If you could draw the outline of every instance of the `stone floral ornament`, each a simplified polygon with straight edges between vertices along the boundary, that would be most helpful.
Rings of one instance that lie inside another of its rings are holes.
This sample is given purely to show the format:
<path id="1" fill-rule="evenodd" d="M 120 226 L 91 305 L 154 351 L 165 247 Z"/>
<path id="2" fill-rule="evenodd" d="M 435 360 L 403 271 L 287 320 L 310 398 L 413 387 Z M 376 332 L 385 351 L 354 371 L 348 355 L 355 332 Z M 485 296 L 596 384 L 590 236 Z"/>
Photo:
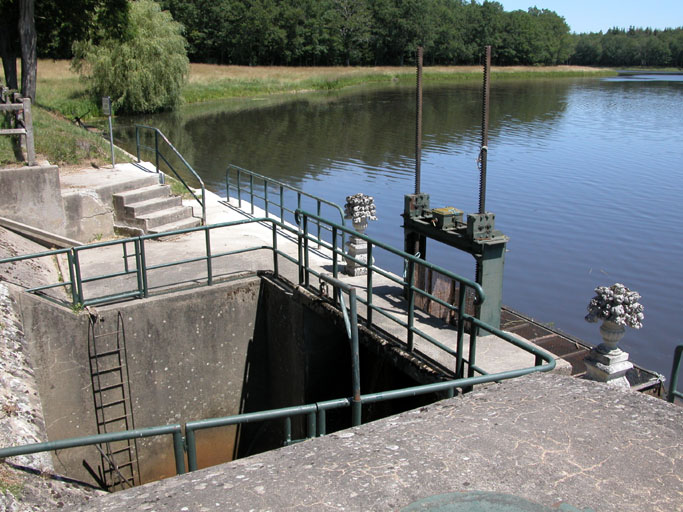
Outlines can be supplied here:
<path id="1" fill-rule="evenodd" d="M 629 354 L 618 348 L 618 342 L 624 337 L 626 326 L 636 329 L 641 329 L 644 316 L 644 307 L 638 300 L 642 297 L 636 292 L 630 290 L 621 283 L 616 283 L 611 286 L 600 286 L 594 289 L 596 294 L 590 301 L 588 307 L 588 315 L 584 318 L 589 322 L 603 321 L 599 331 L 604 341 L 599 346 L 591 350 L 585 361 L 588 378 L 607 383 L 614 386 L 630 388 L 630 384 L 626 376 L 627 371 L 634 367 L 628 360 Z"/>
<path id="2" fill-rule="evenodd" d="M 367 227 L 367 220 L 377 220 L 376 213 L 376 208 L 373 197 L 360 193 L 349 196 L 346 197 L 345 210 L 345 218 L 351 219 L 355 230 L 357 224 L 361 224 L 365 223 L 365 227 Z"/>
<path id="3" fill-rule="evenodd" d="M 369 220 L 377 220 L 376 213 L 376 208 L 373 197 L 360 193 L 346 197 L 345 210 L 345 218 L 351 220 L 353 224 L 353 229 L 360 234 L 363 234 L 367 228 Z M 346 262 L 345 273 L 352 276 L 365 275 L 367 272 L 366 264 L 367 260 L 367 242 L 363 239 L 353 234 L 346 244 L 346 254 L 352 258 L 345 258 Z"/>
<path id="4" fill-rule="evenodd" d="M 609 287 L 601 286 L 595 288 L 596 296 L 592 298 L 588 306 L 588 315 L 584 318 L 589 322 L 596 322 L 600 320 L 612 322 L 618 325 L 631 327 L 637 329 L 641 328 L 644 317 L 642 304 L 638 302 L 641 297 L 637 292 L 631 291 L 622 284 L 617 283 Z"/>

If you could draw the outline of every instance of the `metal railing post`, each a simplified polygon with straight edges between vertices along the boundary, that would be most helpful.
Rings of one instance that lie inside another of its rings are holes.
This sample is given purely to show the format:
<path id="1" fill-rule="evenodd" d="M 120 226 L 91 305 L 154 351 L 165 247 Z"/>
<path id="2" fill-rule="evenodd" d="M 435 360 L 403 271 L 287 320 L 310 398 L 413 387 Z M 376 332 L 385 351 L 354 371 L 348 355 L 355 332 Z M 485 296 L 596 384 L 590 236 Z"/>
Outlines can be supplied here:
<path id="1" fill-rule="evenodd" d="M 277 226 L 273 221 L 272 226 L 272 234 L 273 256 L 273 271 L 276 278 L 280 277 L 279 276 L 278 253 L 278 242 L 277 244 L 278 237 L 277 230 Z"/>
<path id="2" fill-rule="evenodd" d="M 367 304 L 366 315 L 366 324 L 368 328 L 371 328 L 373 321 L 373 273 L 372 269 L 373 253 L 372 249 L 374 244 L 368 242 L 367 247 L 367 258 L 368 264 L 367 268 L 366 295 Z"/>
<path id="3" fill-rule="evenodd" d="M 156 171 L 159 175 L 160 172 L 159 159 L 159 154 L 158 131 L 156 130 L 154 131 L 155 137 L 155 163 Z"/>
<path id="4" fill-rule="evenodd" d="M 79 256 L 79 251 L 74 248 L 73 250 L 74 256 L 74 269 L 75 275 L 77 294 L 78 300 L 77 304 L 84 304 L 83 288 L 81 272 Z"/>
<path id="5" fill-rule="evenodd" d="M 69 269 L 69 277 L 71 285 L 72 304 L 75 306 L 80 302 L 77 285 L 75 281 L 74 258 L 74 252 L 72 248 L 67 254 L 67 258 Z"/>
<path id="6" fill-rule="evenodd" d="M 463 342 L 464 344 L 464 310 L 466 306 L 465 302 L 466 298 L 466 287 L 459 283 L 459 308 L 458 313 L 457 336 L 457 344 L 456 367 L 455 374 L 456 378 L 462 378 L 464 375 Z"/>
<path id="7" fill-rule="evenodd" d="M 253 176 L 249 174 L 250 194 L 251 213 L 253 216 L 254 212 L 254 197 L 253 180 Z"/>
<path id="8" fill-rule="evenodd" d="M 280 220 L 283 224 L 284 222 L 284 188 L 281 184 L 279 188 L 280 202 Z"/>
<path id="9" fill-rule="evenodd" d="M 415 269 L 415 263 L 413 259 L 409 259 L 407 271 L 408 273 L 408 314 L 407 337 L 408 351 L 413 353 L 414 347 L 414 335 L 413 331 L 415 300 L 414 279 Z"/>
<path id="10" fill-rule="evenodd" d="M 242 207 L 242 203 L 241 192 L 242 191 L 241 184 L 241 174 L 240 169 L 237 169 L 237 185 L 238 205 L 240 209 Z"/>
<path id="11" fill-rule="evenodd" d="M 317 420 L 315 411 L 307 414 L 307 437 L 312 438 L 316 437 L 316 420 Z"/>
<path id="12" fill-rule="evenodd" d="M 123 250 L 124 268 L 125 272 L 129 272 L 128 258 L 127 249 L 127 245 L 125 241 L 123 244 Z"/>
<path id="13" fill-rule="evenodd" d="M 212 267 L 211 244 L 210 237 L 210 229 L 205 227 L 205 246 L 206 250 L 207 270 L 207 283 L 210 287 L 213 284 Z"/>
<path id="14" fill-rule="evenodd" d="M 338 278 L 338 255 L 336 242 L 337 238 L 337 228 L 333 226 L 332 231 L 332 255 L 333 261 L 332 270 L 332 274 L 334 278 Z"/>
<path id="15" fill-rule="evenodd" d="M 360 382 L 359 340 L 358 339 L 357 307 L 356 292 L 355 287 L 348 290 L 351 313 L 350 317 L 351 345 L 352 375 L 353 396 L 352 403 L 352 425 L 357 426 L 361 424 L 362 418 L 362 408 Z"/>
<path id="16" fill-rule="evenodd" d="M 317 222 L 317 232 L 318 248 L 322 247 L 321 246 L 321 224 L 319 220 Z M 317 200 L 317 215 L 320 219 L 321 215 L 321 204 L 320 200 Z"/>
<path id="17" fill-rule="evenodd" d="M 269 216 L 269 209 L 268 188 L 268 181 L 264 179 L 264 197 L 265 215 L 267 219 Z"/>
<path id="18" fill-rule="evenodd" d="M 304 284 L 307 288 L 310 284 L 310 276 L 309 269 L 310 271 L 309 260 L 309 243 L 308 220 L 308 216 L 304 216 L 304 253 Z"/>
<path id="19" fill-rule="evenodd" d="M 326 435 L 326 410 L 323 408 L 319 408 L 317 417 L 318 419 L 317 423 L 318 431 L 318 436 L 322 436 Z"/>
<path id="20" fill-rule="evenodd" d="M 173 438 L 174 454 L 176 469 L 176 473 L 179 475 L 186 473 L 185 466 L 185 460 L 182 433 L 179 428 L 178 430 L 173 432 L 172 436 Z"/>
<path id="21" fill-rule="evenodd" d="M 189 429 L 186 423 L 185 428 L 185 437 L 187 449 L 188 463 L 188 468 L 190 472 L 197 470 L 197 465 L 196 442 L 194 429 L 190 428 Z"/>
<path id="22" fill-rule="evenodd" d="M 136 273 L 138 290 L 140 297 L 144 297 L 144 285 L 143 281 L 142 268 L 140 246 L 141 242 L 139 238 L 133 239 L 135 249 L 136 269 Z"/>
<path id="23" fill-rule="evenodd" d="M 142 280 L 142 289 L 143 297 L 146 298 L 148 297 L 148 281 L 145 250 L 144 239 L 138 237 L 139 243 L 139 252 L 140 256 L 139 261 L 139 270 Z"/>

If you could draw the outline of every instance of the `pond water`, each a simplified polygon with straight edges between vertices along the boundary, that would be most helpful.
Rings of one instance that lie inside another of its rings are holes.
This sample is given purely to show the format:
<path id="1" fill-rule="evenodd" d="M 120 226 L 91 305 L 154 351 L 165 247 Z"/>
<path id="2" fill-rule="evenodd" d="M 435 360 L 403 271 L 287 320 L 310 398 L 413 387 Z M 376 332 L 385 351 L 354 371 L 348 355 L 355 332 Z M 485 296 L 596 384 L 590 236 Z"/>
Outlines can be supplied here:
<path id="1" fill-rule="evenodd" d="M 583 321 L 594 287 L 620 282 L 641 293 L 646 316 L 642 330 L 628 329 L 621 345 L 636 363 L 669 376 L 674 346 L 683 342 L 683 330 L 679 324 L 683 315 L 683 200 L 683 76 L 654 76 L 604 79 L 562 79 L 492 83 L 486 207 L 496 214 L 496 227 L 510 237 L 505 265 L 504 304 L 594 344 L 601 342 L 597 325 Z M 185 107 L 179 113 L 136 119 L 119 119 L 116 135 L 122 145 L 134 153 L 133 122 L 158 126 L 196 169 L 212 191 L 225 195 L 225 169 L 228 162 L 285 182 L 343 206 L 346 196 L 360 191 L 375 197 L 379 220 L 370 224 L 367 234 L 402 249 L 403 245 L 402 218 L 404 195 L 414 191 L 414 148 L 415 104 L 413 87 L 396 86 L 387 88 L 362 88 L 331 94 L 295 95 L 286 99 L 244 100 Z M 480 83 L 425 87 L 421 191 L 430 194 L 432 207 L 452 206 L 472 213 L 478 209 L 478 155 L 481 113 Z M 428 243 L 428 260 L 467 277 L 474 277 L 473 258 L 432 241 Z"/>

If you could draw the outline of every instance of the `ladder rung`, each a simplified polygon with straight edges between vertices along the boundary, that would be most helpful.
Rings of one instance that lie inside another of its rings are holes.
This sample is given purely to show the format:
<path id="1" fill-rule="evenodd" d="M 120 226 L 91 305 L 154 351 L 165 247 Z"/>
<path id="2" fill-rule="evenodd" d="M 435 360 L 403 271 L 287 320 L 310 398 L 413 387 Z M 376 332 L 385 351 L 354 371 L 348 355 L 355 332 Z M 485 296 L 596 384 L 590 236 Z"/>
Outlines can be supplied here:
<path id="1" fill-rule="evenodd" d="M 93 377 L 102 375 L 122 370 L 124 366 L 117 366 L 115 367 L 110 368 L 103 370 L 97 371 L 91 374 Z"/>
<path id="2" fill-rule="evenodd" d="M 121 388 L 125 385 L 122 383 L 112 385 L 103 387 L 103 388 L 93 390 L 94 393 L 100 393 L 113 389 L 117 388 Z"/>
<path id="3" fill-rule="evenodd" d="M 111 451 L 111 452 L 109 455 L 110 457 L 113 456 L 120 454 L 120 453 L 129 452 L 131 451 L 131 447 L 129 446 L 127 446 L 123 448 L 118 450 Z"/>
<path id="4" fill-rule="evenodd" d="M 117 400 L 113 402 L 108 403 L 99 405 L 98 408 L 101 409 L 102 409 L 118 405 L 123 404 L 125 403 L 125 399 L 120 399 L 122 400 Z"/>
<path id="5" fill-rule="evenodd" d="M 132 466 L 132 461 L 129 461 L 124 463 L 118 464 L 116 466 L 120 473 L 122 471 L 121 470 Z M 107 468 L 104 473 L 115 473 L 116 469 L 115 471 L 109 464 L 107 464 Z"/>
<path id="6" fill-rule="evenodd" d="M 102 337 L 107 336 L 118 334 L 122 333 L 120 332 L 122 331 L 109 331 L 111 332 L 97 333 L 94 335 L 95 339 Z"/>
<path id="7" fill-rule="evenodd" d="M 105 352 L 97 353 L 90 355 L 90 359 L 95 359 L 100 357 L 104 357 L 112 355 L 116 355 L 121 353 L 121 349 L 116 349 L 114 350 L 107 351 Z"/>
<path id="8" fill-rule="evenodd" d="M 104 425 L 105 425 L 113 423 L 119 421 L 126 420 L 128 419 L 128 415 L 124 415 L 119 417 L 107 420 L 105 420 L 99 424 Z"/>

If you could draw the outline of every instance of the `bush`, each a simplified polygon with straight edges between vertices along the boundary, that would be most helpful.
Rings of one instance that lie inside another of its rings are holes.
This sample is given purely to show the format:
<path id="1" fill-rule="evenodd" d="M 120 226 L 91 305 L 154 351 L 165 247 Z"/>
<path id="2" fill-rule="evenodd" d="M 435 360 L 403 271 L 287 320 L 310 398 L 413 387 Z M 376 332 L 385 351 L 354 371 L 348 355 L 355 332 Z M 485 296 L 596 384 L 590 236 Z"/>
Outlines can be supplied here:
<path id="1" fill-rule="evenodd" d="M 74 58 L 72 65 L 87 83 L 89 90 L 97 100 L 104 96 L 111 96 L 115 112 L 130 113 L 149 113 L 176 107 L 180 103 L 181 89 L 187 77 L 189 63 L 186 52 L 186 42 L 182 35 L 182 26 L 173 20 L 170 14 L 161 10 L 158 4 L 151 0 L 129 1 L 129 25 L 120 39 L 105 36 L 97 45 L 92 40 L 74 43 Z"/>

